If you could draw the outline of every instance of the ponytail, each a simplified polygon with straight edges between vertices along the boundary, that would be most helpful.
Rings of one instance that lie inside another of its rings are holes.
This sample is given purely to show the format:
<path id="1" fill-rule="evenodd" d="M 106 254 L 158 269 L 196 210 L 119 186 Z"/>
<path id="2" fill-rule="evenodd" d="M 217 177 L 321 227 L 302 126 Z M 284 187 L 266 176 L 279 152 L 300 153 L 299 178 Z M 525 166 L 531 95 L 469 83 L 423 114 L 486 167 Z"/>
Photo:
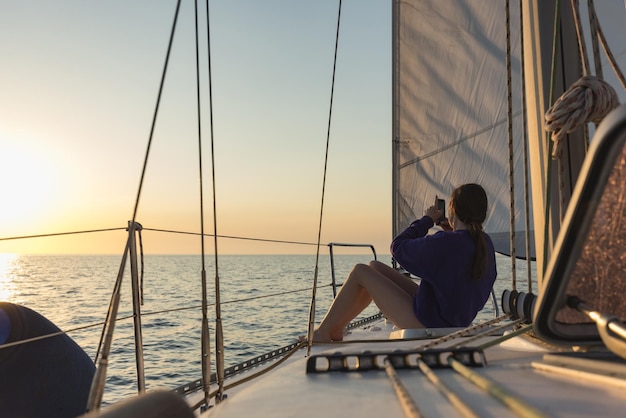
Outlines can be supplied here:
<path id="1" fill-rule="evenodd" d="M 465 224 L 475 244 L 475 252 L 471 270 L 471 278 L 478 281 L 482 276 L 487 267 L 488 260 L 487 255 L 487 245 L 485 235 L 483 231 L 483 223 L 486 218 L 487 207 L 488 203 L 486 193 L 482 187 L 477 184 L 471 183 L 460 186 L 453 191 L 451 198 L 451 213 Z"/>
<path id="2" fill-rule="evenodd" d="M 471 274 L 472 279 L 479 280 L 482 276 L 486 268 L 487 261 L 486 244 L 483 230 L 481 224 L 471 223 L 467 227 L 475 245 L 475 251 Z"/>

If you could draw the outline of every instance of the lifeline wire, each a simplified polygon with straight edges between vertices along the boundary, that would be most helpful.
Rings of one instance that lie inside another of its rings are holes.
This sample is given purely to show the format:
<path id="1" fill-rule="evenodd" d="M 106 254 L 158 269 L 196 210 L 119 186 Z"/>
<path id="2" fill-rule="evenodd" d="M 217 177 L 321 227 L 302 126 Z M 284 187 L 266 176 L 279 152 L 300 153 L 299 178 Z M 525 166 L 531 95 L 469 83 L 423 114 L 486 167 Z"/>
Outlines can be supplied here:
<path id="1" fill-rule="evenodd" d="M 120 227 L 116 228 L 109 228 L 86 230 L 55 233 L 20 236 L 6 237 L 0 238 L 0 241 L 14 240 L 25 239 L 37 238 L 59 236 L 64 236 L 69 235 L 90 233 L 101 232 L 117 231 L 122 230 L 126 230 L 128 227 Z"/>
<path id="2" fill-rule="evenodd" d="M 102 326 L 107 323 L 109 317 L 107 313 L 107 318 L 103 321 L 80 326 L 30 338 L 3 344 L 0 344 L 0 349 L 7 348 L 62 335 L 67 335 L 74 332 L 86 329 Z M 293 290 L 278 292 L 275 293 L 225 301 L 221 302 L 222 305 L 236 303 L 238 304 L 251 301 L 301 292 L 309 291 L 312 289 L 308 287 Z M 140 314 L 144 317 L 188 310 L 195 310 L 202 307 L 202 305 L 195 305 L 183 307 L 154 311 L 143 312 Z M 118 316 L 114 322 L 118 322 L 131 319 L 135 316 L 131 314 L 126 316 Z M 350 324 L 348 328 L 353 327 L 357 323 L 361 324 L 364 319 Z M 317 288 L 331 287 L 332 283 L 319 286 Z M 378 314 L 371 317 L 372 320 L 380 317 Z M 95 363 L 98 357 L 97 353 L 93 362 Z M 214 306 L 214 304 L 208 304 L 208 306 Z"/>

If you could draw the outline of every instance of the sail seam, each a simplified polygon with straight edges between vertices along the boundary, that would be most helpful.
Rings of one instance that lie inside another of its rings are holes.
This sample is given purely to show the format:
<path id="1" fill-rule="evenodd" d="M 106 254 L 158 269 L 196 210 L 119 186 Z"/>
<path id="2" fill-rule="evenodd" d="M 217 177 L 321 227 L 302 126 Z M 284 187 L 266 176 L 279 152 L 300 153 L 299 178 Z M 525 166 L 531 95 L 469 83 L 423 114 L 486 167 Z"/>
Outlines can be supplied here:
<path id="1" fill-rule="evenodd" d="M 506 118 L 500 120 L 493 124 L 480 130 L 461 138 L 461 139 L 436 150 L 431 152 L 408 161 L 404 163 L 399 165 L 399 169 L 406 168 L 404 167 L 410 166 L 416 163 L 434 156 L 442 152 L 454 147 L 478 136 L 508 122 Z M 521 110 L 512 115 L 516 117 L 521 115 Z M 399 140 L 400 143 L 403 140 Z"/>

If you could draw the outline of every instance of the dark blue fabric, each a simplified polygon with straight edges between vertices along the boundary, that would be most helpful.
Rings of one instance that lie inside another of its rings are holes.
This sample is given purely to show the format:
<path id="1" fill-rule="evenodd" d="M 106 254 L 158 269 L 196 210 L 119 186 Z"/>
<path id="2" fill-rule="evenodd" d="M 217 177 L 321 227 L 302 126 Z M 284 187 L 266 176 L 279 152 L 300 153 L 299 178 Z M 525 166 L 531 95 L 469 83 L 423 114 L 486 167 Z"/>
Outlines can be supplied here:
<path id="1" fill-rule="evenodd" d="M 91 383 L 95 370 L 93 362 L 81 348 L 66 334 L 0 349 L 0 416 L 25 418 L 36 417 L 75 417 L 84 413 Z M 26 307 L 0 301 L 0 308 L 10 320 L 10 331 L 5 343 L 9 343 L 61 331 L 54 324 L 38 313 Z"/>
<path id="2" fill-rule="evenodd" d="M 4 343 L 8 339 L 11 328 L 11 323 L 7 313 L 4 310 L 0 309 L 0 345 Z"/>
<path id="3" fill-rule="evenodd" d="M 418 320 L 426 327 L 464 327 L 470 325 L 488 299 L 497 275 L 495 261 L 495 254 L 491 239 L 485 234 L 487 244 L 488 264 L 482 278 L 475 280 L 470 277 L 475 249 L 475 245 L 469 232 L 464 230 L 447 232 L 441 231 L 427 236 L 428 230 L 434 225 L 432 220 L 428 215 L 414 222 L 394 239 L 391 245 L 391 252 L 395 260 L 405 269 L 421 279 L 420 288 L 414 300 L 414 312 Z"/>

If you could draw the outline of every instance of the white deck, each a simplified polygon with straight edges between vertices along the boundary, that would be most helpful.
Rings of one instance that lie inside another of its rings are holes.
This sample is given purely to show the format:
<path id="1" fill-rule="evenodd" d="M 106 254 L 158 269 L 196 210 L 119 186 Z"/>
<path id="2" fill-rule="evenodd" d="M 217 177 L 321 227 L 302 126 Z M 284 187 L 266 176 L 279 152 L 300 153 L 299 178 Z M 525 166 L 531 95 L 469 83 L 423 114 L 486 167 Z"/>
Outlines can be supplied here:
<path id="1" fill-rule="evenodd" d="M 249 416 L 272 417 L 334 416 L 385 417 L 406 416 L 389 379 L 384 371 L 350 372 L 338 372 L 306 374 L 305 350 L 301 350 L 283 365 L 257 379 L 227 392 L 228 398 L 204 414 L 211 417 L 234 417 Z M 597 374 L 572 376 L 534 368 L 533 363 L 541 362 L 546 351 L 518 337 L 502 345 L 485 349 L 488 365 L 471 369 L 506 388 L 517 397 L 548 416 L 586 417 L 593 416 L 611 417 L 623 416 L 626 405 L 625 379 L 612 377 L 606 378 Z M 516 416 L 511 410 L 470 382 L 453 369 L 435 369 L 438 378 L 460 398 L 477 417 L 499 417 Z M 418 369 L 396 371 L 423 416 L 463 416 Z M 363 342 L 319 345 L 314 346 L 312 354 L 327 353 L 357 353 L 367 350 L 373 351 L 406 350 L 425 344 L 429 340 L 413 341 L 390 340 L 382 343 Z M 346 339 L 388 339 L 393 329 L 382 321 L 371 330 L 359 330 L 350 335 Z"/>

